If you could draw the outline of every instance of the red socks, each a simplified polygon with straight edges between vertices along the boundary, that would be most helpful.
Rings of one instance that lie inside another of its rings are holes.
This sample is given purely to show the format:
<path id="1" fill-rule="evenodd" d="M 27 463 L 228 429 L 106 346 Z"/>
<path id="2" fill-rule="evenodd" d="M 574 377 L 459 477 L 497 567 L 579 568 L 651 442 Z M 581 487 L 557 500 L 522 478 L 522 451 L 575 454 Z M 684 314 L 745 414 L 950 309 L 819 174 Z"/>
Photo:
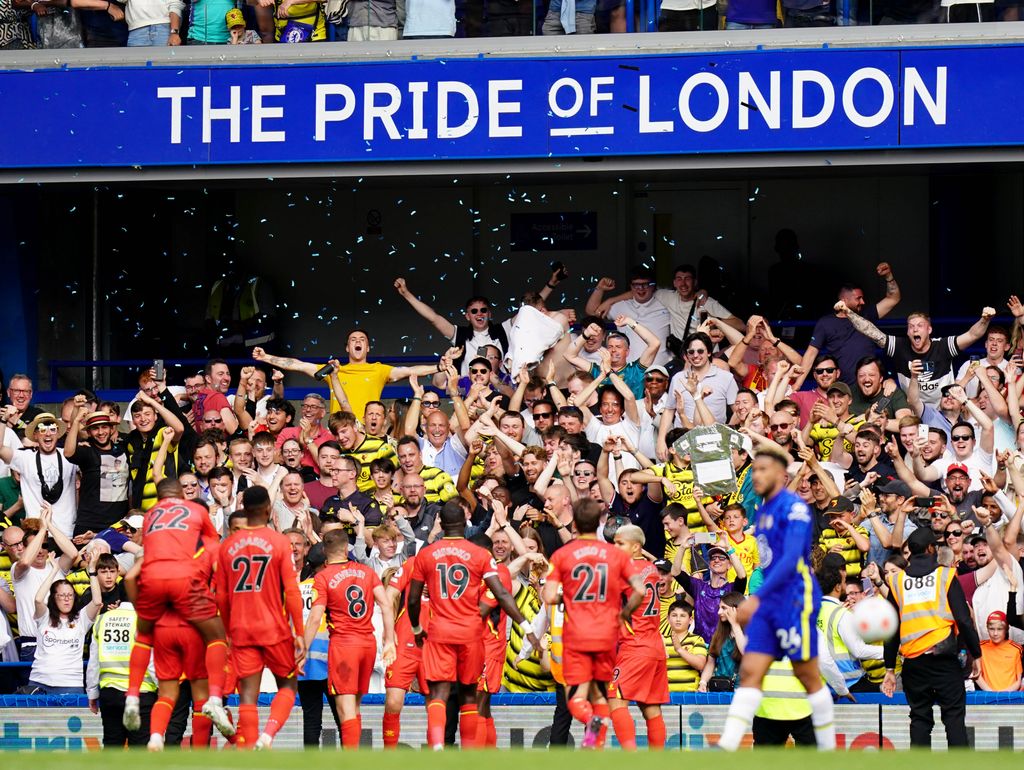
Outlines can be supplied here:
<path id="1" fill-rule="evenodd" d="M 636 751 L 637 747 L 635 726 L 628 707 L 622 706 L 611 711 L 611 717 L 616 737 L 624 751 Z"/>
<path id="2" fill-rule="evenodd" d="M 400 714 L 385 712 L 383 715 L 383 741 L 385 749 L 393 749 L 397 748 L 400 736 Z"/>
<path id="3" fill-rule="evenodd" d="M 270 708 L 270 714 L 263 731 L 273 738 L 287 721 L 293 708 L 296 697 L 296 692 L 284 686 L 276 694 L 272 700 Z"/>
<path id="4" fill-rule="evenodd" d="M 259 727 L 257 706 L 254 704 L 244 704 L 239 706 L 239 714 L 237 732 L 237 745 L 239 749 L 252 749 L 258 738 Z"/>
<path id="5" fill-rule="evenodd" d="M 481 745 L 490 748 L 497 748 L 497 742 L 496 727 L 493 717 L 483 718 L 481 716 L 480 720 L 486 723 L 486 740 Z"/>
<path id="6" fill-rule="evenodd" d="M 164 736 L 168 727 L 169 721 L 175 705 L 174 701 L 168 698 L 160 697 L 156 702 L 151 709 L 150 720 L 150 735 L 157 734 Z"/>
<path id="7" fill-rule="evenodd" d="M 140 634 L 136 638 L 131 650 L 129 661 L 129 678 L 126 696 L 139 696 L 142 683 L 149 665 L 152 649 L 153 638 L 152 634 Z"/>
<path id="8" fill-rule="evenodd" d="M 429 700 L 427 706 L 427 742 L 430 747 L 436 749 L 444 748 L 444 735 L 446 723 L 446 705 L 445 701 L 439 700 Z"/>
<path id="9" fill-rule="evenodd" d="M 593 715 L 601 717 L 603 721 L 598 736 L 596 748 L 600 749 L 604 747 L 607 735 L 607 722 L 610 716 L 610 711 L 607 702 L 593 705 Z"/>
<path id="10" fill-rule="evenodd" d="M 566 703 L 571 714 L 576 720 L 586 724 L 590 721 L 594 713 L 594 708 L 589 701 L 584 698 L 572 698 Z"/>
<path id="11" fill-rule="evenodd" d="M 343 749 L 354 750 L 358 748 L 360 736 L 360 718 L 355 718 L 343 721 L 341 725 L 341 740 Z"/>
<path id="12" fill-rule="evenodd" d="M 481 745 L 477 741 L 477 730 L 479 718 L 478 711 L 476 705 L 464 705 L 460 707 L 459 723 L 460 741 L 462 750 L 476 748 Z"/>
<path id="13" fill-rule="evenodd" d="M 212 721 L 201 713 L 203 707 L 206 701 L 198 701 L 193 704 L 191 747 L 208 747 L 210 743 L 210 739 L 212 730 Z"/>
<path id="14" fill-rule="evenodd" d="M 664 749 L 666 742 L 666 727 L 663 715 L 659 715 L 646 721 L 648 737 L 648 744 L 649 750 L 655 751 L 659 751 Z"/>
<path id="15" fill-rule="evenodd" d="M 228 650 L 226 640 L 214 640 L 207 644 L 205 652 L 205 662 L 208 675 L 209 697 L 222 697 L 228 658 Z"/>

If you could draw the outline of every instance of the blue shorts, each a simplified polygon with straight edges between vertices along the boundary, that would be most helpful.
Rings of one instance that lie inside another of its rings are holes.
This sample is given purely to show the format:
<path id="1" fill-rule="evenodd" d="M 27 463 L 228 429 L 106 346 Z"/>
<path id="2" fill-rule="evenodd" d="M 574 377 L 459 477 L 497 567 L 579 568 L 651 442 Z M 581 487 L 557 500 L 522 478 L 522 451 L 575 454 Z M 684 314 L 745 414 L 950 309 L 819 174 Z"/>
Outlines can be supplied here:
<path id="1" fill-rule="evenodd" d="M 817 657 L 817 641 L 818 633 L 816 624 L 821 595 L 813 591 L 794 599 L 779 601 L 769 597 L 763 597 L 760 605 L 745 630 L 747 635 L 746 652 L 762 653 L 777 659 L 788 657 L 791 661 L 802 662 Z"/>

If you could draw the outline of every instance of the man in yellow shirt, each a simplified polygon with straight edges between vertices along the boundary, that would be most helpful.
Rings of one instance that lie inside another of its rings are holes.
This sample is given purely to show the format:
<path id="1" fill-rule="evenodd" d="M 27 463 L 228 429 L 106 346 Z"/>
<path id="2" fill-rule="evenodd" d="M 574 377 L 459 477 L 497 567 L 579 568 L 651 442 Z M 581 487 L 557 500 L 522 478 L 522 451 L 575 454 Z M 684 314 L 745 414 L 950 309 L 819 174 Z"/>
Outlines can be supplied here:
<path id="1" fill-rule="evenodd" d="M 340 366 L 334 374 L 339 381 L 349 402 L 352 414 L 363 415 L 367 402 L 380 400 L 384 385 L 414 376 L 430 376 L 442 370 L 451 352 L 446 353 L 436 365 L 428 364 L 404 367 L 395 367 L 379 362 L 371 363 L 367 361 L 370 345 L 368 334 L 359 328 L 349 332 L 345 346 L 349 362 Z M 312 377 L 321 369 L 320 365 L 291 358 L 268 355 L 261 347 L 255 347 L 252 354 L 254 359 L 283 370 L 300 372 Z M 330 407 L 330 413 L 338 411 L 340 407 L 332 389 Z"/>

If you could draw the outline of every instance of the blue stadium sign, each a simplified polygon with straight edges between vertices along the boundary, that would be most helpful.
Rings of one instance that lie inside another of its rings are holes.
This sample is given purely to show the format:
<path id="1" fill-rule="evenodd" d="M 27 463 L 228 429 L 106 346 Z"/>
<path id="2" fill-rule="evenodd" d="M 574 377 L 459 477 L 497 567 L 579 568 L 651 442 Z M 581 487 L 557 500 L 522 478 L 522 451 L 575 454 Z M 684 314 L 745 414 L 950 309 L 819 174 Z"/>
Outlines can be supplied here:
<path id="1" fill-rule="evenodd" d="M 878 149 L 1024 144 L 1018 100 L 1006 96 L 1024 91 L 1024 46 L 834 49 L 564 58 L 495 58 L 252 66 L 66 68 L 0 72 L 0 100 L 9 118 L 0 123 L 0 164 L 8 168 L 353 162 L 409 160 L 590 157 L 603 156 Z"/>

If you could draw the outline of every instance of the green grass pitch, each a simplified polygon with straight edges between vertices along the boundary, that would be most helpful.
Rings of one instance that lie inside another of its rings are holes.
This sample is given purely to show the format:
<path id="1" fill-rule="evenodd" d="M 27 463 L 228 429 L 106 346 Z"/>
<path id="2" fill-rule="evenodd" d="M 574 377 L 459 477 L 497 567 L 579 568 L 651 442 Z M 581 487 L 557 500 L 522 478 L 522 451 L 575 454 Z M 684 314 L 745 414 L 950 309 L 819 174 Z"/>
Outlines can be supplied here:
<path id="1" fill-rule="evenodd" d="M 81 754 L 39 753 L 32 755 L 7 755 L 7 760 L 28 770 L 94 770 L 275 770 L 289 768 L 305 770 L 330 770 L 371 767 L 376 770 L 496 770 L 510 763 L 523 763 L 526 770 L 661 770 L 673 766 L 696 770 L 724 770 L 730 765 L 737 770 L 852 770 L 963 770 L 966 762 L 983 761 L 987 770 L 1019 766 L 1020 756 L 1012 752 L 986 752 L 982 757 L 972 758 L 965 752 L 948 753 L 908 752 L 859 753 L 855 758 L 845 756 L 845 752 L 826 754 L 797 749 L 744 751 L 734 756 L 715 751 L 651 753 L 644 751 L 629 756 L 619 751 L 597 752 L 569 751 L 432 752 L 330 751 L 273 751 L 262 753 L 226 751 L 208 752 L 170 751 L 153 755 L 137 752 L 90 752 Z"/>

